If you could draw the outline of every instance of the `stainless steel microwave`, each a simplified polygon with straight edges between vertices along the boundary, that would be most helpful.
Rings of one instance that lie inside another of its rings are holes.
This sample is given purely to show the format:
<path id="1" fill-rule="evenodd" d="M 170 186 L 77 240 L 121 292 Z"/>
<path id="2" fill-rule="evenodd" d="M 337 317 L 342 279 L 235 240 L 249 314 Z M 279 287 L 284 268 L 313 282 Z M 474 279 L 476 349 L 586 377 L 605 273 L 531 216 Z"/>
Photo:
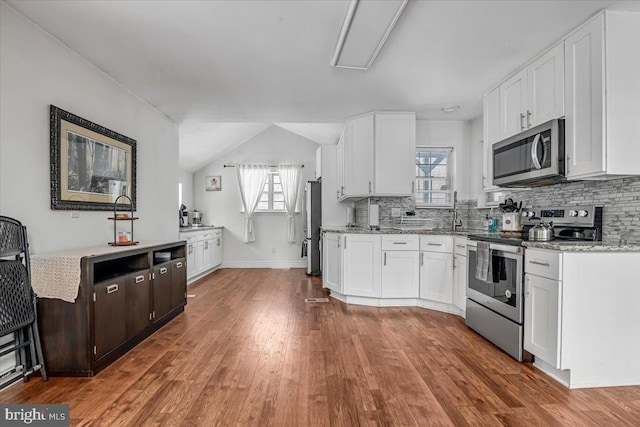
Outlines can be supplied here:
<path id="1" fill-rule="evenodd" d="M 538 186 L 552 184 L 565 180 L 565 158 L 564 119 L 554 119 L 493 145 L 493 183 L 498 186 L 505 187 L 517 187 Z"/>

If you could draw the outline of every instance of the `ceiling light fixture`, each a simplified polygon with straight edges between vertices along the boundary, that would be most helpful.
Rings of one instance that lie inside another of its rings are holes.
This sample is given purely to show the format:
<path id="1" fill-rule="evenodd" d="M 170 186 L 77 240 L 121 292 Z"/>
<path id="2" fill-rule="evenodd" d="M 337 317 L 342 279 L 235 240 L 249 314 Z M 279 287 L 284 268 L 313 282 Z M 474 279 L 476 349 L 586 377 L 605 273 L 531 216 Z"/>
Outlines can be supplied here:
<path id="1" fill-rule="evenodd" d="M 351 0 L 330 63 L 332 67 L 363 70 L 367 70 L 374 62 L 407 4 L 409 0 L 385 1 L 367 1 Z"/>
<path id="2" fill-rule="evenodd" d="M 448 113 L 456 111 L 461 108 L 457 105 L 448 105 L 443 107 L 442 106 L 441 110 L 446 113 Z"/>

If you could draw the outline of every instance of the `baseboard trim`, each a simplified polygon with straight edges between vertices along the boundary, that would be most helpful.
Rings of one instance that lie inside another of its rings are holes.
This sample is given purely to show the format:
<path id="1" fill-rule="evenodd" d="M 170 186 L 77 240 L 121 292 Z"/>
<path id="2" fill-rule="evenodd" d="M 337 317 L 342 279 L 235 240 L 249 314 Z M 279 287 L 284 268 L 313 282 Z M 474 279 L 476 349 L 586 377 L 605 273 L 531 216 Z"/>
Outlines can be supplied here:
<path id="1" fill-rule="evenodd" d="M 307 267 L 307 261 L 226 261 L 222 264 L 222 268 L 261 268 L 280 269 L 303 268 Z"/>

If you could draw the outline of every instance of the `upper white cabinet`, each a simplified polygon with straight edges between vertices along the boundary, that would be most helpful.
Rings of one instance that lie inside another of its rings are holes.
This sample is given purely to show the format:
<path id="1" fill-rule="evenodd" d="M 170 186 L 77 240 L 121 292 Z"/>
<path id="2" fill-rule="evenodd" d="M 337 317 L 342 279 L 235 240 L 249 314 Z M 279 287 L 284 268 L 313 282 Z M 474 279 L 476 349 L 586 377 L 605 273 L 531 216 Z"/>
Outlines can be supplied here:
<path id="1" fill-rule="evenodd" d="M 415 113 L 397 112 L 377 112 L 363 115 L 347 120 L 342 137 L 338 144 L 337 162 L 338 166 L 338 180 L 337 197 L 341 200 L 354 197 L 385 196 L 408 196 L 413 194 L 413 182 L 415 175 Z"/>
<path id="2" fill-rule="evenodd" d="M 506 80 L 499 86 L 500 100 L 499 124 L 500 128 L 500 141 L 530 128 L 536 126 L 554 118 L 558 118 L 564 116 L 564 47 L 561 43 L 532 62 L 528 66 Z"/>
<path id="3" fill-rule="evenodd" d="M 632 12 L 607 11 L 594 18 L 569 36 L 565 41 L 565 60 L 566 112 L 565 135 L 567 174 L 568 179 L 586 179 L 640 174 L 640 85 L 640 56 L 637 52 L 640 38 L 640 13 Z"/>
<path id="4" fill-rule="evenodd" d="M 485 95 L 484 100 L 483 133 L 483 181 L 482 183 L 484 191 L 491 191 L 500 188 L 493 184 L 493 166 L 492 145 L 496 142 L 500 141 L 500 90 L 497 88 Z"/>

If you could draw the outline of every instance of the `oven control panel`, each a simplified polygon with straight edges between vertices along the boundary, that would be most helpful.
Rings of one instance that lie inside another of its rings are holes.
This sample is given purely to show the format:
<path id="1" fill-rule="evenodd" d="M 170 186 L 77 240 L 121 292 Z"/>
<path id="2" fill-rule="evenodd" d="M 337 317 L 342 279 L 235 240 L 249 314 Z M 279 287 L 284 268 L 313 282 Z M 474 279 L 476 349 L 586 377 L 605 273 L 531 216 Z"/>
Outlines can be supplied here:
<path id="1" fill-rule="evenodd" d="M 553 221 L 554 224 L 581 227 L 593 227 L 599 217 L 601 221 L 602 207 L 590 205 L 580 205 L 576 206 L 542 207 L 522 210 L 522 216 L 525 222 L 533 224 L 536 221 L 531 221 L 531 218 L 536 217 L 542 218 L 546 222 Z"/>

